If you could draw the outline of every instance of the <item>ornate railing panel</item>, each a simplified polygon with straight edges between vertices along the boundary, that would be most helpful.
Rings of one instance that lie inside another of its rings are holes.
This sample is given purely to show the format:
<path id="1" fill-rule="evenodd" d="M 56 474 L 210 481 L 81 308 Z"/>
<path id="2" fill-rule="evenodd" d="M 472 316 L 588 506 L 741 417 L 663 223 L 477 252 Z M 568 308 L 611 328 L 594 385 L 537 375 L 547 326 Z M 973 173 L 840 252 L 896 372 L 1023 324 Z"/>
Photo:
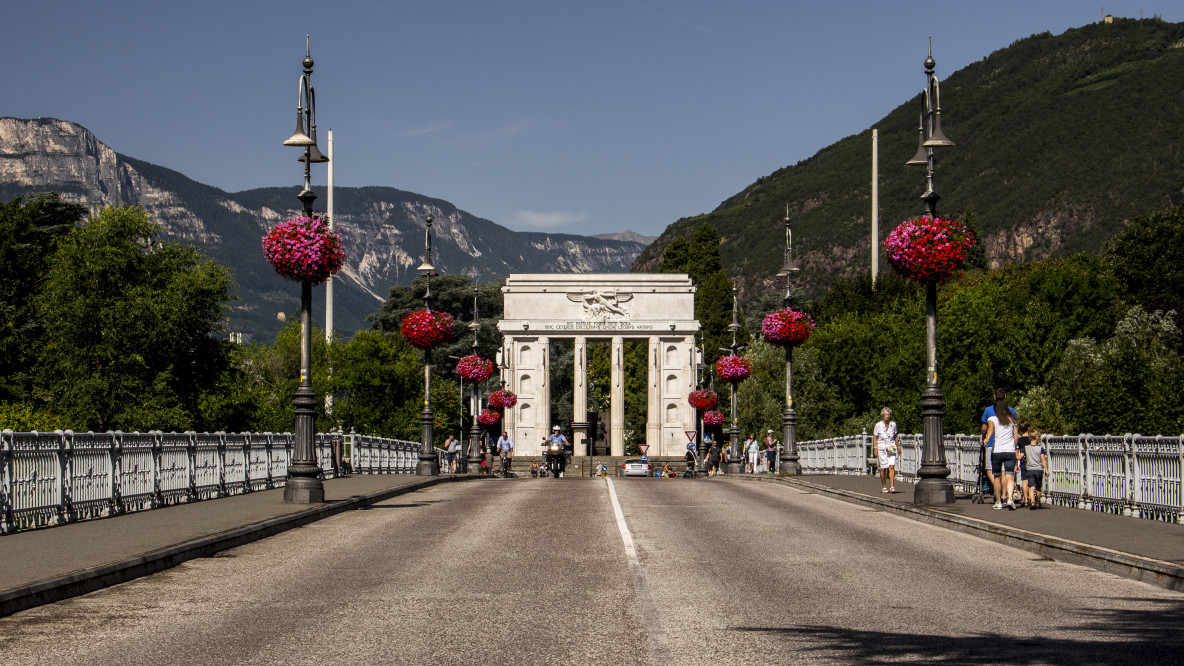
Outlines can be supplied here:
<path id="1" fill-rule="evenodd" d="M 1128 435 L 1109 435 L 1043 436 L 1042 441 L 1049 465 L 1044 494 L 1045 500 L 1056 505 L 1088 509 L 1184 524 L 1184 437 Z M 800 461 L 805 474 L 830 474 L 871 473 L 874 460 L 870 456 L 870 439 L 865 435 L 799 442 Z M 971 491 L 978 480 L 982 451 L 980 438 L 975 435 L 945 435 L 943 445 L 951 481 L 960 490 Z M 915 482 L 921 461 L 923 444 L 921 435 L 900 435 L 901 450 L 897 463 L 897 474 L 905 481 Z M 866 452 L 862 464 L 856 463 L 855 449 Z M 845 466 L 836 461 L 849 460 Z"/>
<path id="2" fill-rule="evenodd" d="M 289 433 L 105 433 L 61 431 L 16 433 L 6 429 L 0 435 L 0 534 L 175 504 L 279 487 L 284 483 L 295 438 Z M 419 443 L 337 433 L 317 434 L 314 448 L 325 479 L 339 476 L 348 464 L 361 473 L 415 473 Z"/>

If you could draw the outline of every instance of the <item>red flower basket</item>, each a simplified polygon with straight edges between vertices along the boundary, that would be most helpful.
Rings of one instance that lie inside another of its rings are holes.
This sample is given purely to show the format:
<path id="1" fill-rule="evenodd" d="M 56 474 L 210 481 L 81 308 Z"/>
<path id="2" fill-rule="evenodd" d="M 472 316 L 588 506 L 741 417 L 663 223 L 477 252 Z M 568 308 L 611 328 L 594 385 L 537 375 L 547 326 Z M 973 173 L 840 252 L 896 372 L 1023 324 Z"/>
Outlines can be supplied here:
<path id="1" fill-rule="evenodd" d="M 508 390 L 500 389 L 489 394 L 488 401 L 489 406 L 496 409 L 504 409 L 511 408 L 516 404 L 517 396 Z"/>
<path id="2" fill-rule="evenodd" d="M 778 346 L 792 347 L 800 345 L 808 339 L 814 328 L 815 324 L 811 317 L 805 313 L 788 308 L 784 308 L 768 315 L 762 320 L 761 332 L 767 341 Z"/>
<path id="3" fill-rule="evenodd" d="M 711 410 L 703 413 L 703 421 L 705 425 L 712 426 L 720 426 L 724 424 L 726 419 L 725 415 L 721 412 L 716 410 Z"/>
<path id="4" fill-rule="evenodd" d="M 463 357 L 457 363 L 456 370 L 459 375 L 470 382 L 482 382 L 488 379 L 494 372 L 494 366 L 493 362 L 476 354 Z"/>
<path id="5" fill-rule="evenodd" d="M 298 282 L 309 281 L 315 285 L 323 282 L 340 269 L 346 258 L 339 237 L 329 229 L 326 220 L 316 216 L 312 218 L 300 216 L 290 218 L 273 226 L 261 240 L 265 257 L 279 276 Z"/>
<path id="6" fill-rule="evenodd" d="M 495 427 L 501 420 L 501 415 L 498 411 L 490 409 L 483 409 L 479 414 L 477 420 L 483 426 L 487 428 Z"/>
<path id="7" fill-rule="evenodd" d="M 751 372 L 751 365 L 748 359 L 740 356 L 726 356 L 719 359 L 716 364 L 716 374 L 722 379 L 729 382 L 739 382 L 744 380 L 750 376 Z"/>
<path id="8" fill-rule="evenodd" d="M 413 346 L 424 349 L 429 349 L 444 343 L 451 339 L 454 320 L 453 316 L 449 313 L 421 309 L 406 316 L 401 323 L 401 333 Z"/>
<path id="9" fill-rule="evenodd" d="M 896 227 L 883 242 L 888 262 L 897 274 L 921 282 L 939 282 L 961 273 L 970 250 L 977 242 L 973 233 L 962 223 L 952 219 L 936 218 L 923 218 L 919 220 L 907 220 Z"/>
<path id="10" fill-rule="evenodd" d="M 712 391 L 704 389 L 700 389 L 691 392 L 688 397 L 688 401 L 691 406 L 698 410 L 709 410 L 715 407 L 717 403 L 717 395 Z"/>

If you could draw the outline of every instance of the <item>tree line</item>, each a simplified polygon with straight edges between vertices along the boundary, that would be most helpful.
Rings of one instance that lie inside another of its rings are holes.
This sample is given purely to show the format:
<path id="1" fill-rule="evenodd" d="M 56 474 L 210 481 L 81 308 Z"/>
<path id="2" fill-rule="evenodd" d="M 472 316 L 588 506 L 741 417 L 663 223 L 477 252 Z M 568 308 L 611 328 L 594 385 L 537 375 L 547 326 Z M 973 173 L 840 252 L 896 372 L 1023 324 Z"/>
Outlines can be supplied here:
<path id="1" fill-rule="evenodd" d="M 269 343 L 233 344 L 222 329 L 233 298 L 231 273 L 192 246 L 159 240 L 159 227 L 136 206 L 89 210 L 50 193 L 0 203 L 0 368 L 0 427 L 16 430 L 161 430 L 290 431 L 294 420 L 292 397 L 299 380 L 299 323 L 290 323 Z M 938 374 L 946 398 L 946 432 L 976 432 L 979 416 L 994 387 L 1007 388 L 1020 412 L 1045 432 L 1177 434 L 1184 431 L 1184 377 L 1179 330 L 1184 285 L 1184 206 L 1133 218 L 1099 256 L 1081 254 L 987 270 L 983 261 L 939 289 Z M 835 281 L 823 297 L 800 304 L 819 324 L 810 341 L 795 351 L 795 402 L 800 440 L 859 432 L 874 423 L 880 407 L 891 406 L 903 430 L 920 431 L 919 396 L 924 384 L 924 304 L 919 286 L 886 274 L 873 286 L 868 276 Z M 410 285 L 393 287 L 366 330 L 329 342 L 315 332 L 312 383 L 319 395 L 333 398 L 319 407 L 317 429 L 351 429 L 375 435 L 418 440 L 423 390 L 423 352 L 408 345 L 398 331 L 402 316 L 422 306 L 426 282 L 422 276 Z M 457 317 L 453 342 L 434 351 L 433 406 L 439 438 L 469 429 L 472 417 L 452 360 L 473 352 L 473 295 L 478 305 L 477 352 L 492 359 L 500 348 L 501 284 L 452 275 L 432 277 L 433 306 Z M 718 232 L 704 224 L 690 238 L 668 244 L 658 270 L 690 274 L 697 287 L 696 315 L 702 323 L 705 362 L 712 363 L 731 345 L 732 284 L 720 265 Z M 753 364 L 753 376 L 739 386 L 742 430 L 778 429 L 784 404 L 784 352 L 749 334 L 779 302 L 767 297 L 744 304 L 737 341 Z M 626 345 L 626 428 L 634 445 L 644 438 L 646 345 Z M 551 366 L 555 421 L 575 420 L 570 410 L 571 345 L 555 344 Z M 589 351 L 590 407 L 607 409 L 608 347 L 592 345 Z M 726 402 L 727 385 L 715 381 L 715 389 Z M 497 388 L 496 376 L 482 388 Z"/>

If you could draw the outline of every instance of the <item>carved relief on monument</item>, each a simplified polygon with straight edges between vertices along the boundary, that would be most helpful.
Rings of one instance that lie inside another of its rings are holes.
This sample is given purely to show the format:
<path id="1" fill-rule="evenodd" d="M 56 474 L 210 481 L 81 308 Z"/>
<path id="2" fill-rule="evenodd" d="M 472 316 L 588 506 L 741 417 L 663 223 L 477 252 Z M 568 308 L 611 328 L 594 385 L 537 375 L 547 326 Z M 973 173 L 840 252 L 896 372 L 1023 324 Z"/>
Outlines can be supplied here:
<path id="1" fill-rule="evenodd" d="M 585 321 L 598 322 L 625 320 L 630 319 L 630 313 L 623 303 L 632 300 L 633 294 L 627 291 L 611 289 L 591 289 L 583 291 L 566 293 L 569 301 L 583 304 Z"/>

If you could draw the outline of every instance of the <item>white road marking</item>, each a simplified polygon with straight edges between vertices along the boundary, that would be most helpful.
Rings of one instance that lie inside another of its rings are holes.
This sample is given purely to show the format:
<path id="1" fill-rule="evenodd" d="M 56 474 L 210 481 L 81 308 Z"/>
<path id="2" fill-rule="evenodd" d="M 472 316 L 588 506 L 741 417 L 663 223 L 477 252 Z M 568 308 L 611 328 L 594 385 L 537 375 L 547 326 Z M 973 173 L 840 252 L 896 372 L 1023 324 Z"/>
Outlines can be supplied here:
<path id="1" fill-rule="evenodd" d="M 649 642 L 651 663 L 664 664 L 669 662 L 671 654 L 666 638 L 666 634 L 661 622 L 657 606 L 649 592 L 646 576 L 638 558 L 634 541 L 628 528 L 611 478 L 605 477 L 612 507 L 622 539 L 637 597 L 641 620 Z"/>

